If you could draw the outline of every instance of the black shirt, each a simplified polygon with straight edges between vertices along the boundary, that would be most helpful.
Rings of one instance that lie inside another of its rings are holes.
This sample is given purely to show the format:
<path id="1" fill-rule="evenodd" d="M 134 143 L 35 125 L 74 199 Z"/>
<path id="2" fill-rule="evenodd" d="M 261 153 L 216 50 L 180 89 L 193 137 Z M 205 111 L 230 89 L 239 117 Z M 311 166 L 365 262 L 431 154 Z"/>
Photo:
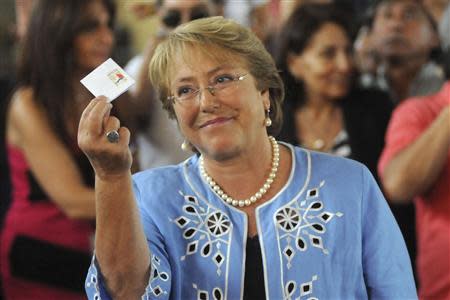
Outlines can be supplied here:
<path id="1" fill-rule="evenodd" d="M 244 289 L 244 300 L 259 300 L 266 299 L 265 292 L 264 275 L 262 257 L 261 250 L 259 242 L 258 235 L 252 237 L 248 237 L 247 241 L 246 254 L 245 272 Z"/>

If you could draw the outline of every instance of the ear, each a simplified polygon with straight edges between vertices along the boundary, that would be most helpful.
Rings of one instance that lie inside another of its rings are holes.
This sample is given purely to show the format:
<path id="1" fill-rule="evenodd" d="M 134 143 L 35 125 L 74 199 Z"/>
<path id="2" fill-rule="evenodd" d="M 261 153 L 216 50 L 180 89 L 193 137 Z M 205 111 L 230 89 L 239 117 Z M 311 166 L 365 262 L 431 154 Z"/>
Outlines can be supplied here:
<path id="1" fill-rule="evenodd" d="M 270 109 L 271 104 L 270 101 L 270 94 L 269 89 L 264 89 L 266 90 L 261 91 L 261 95 L 264 108 L 266 110 Z"/>
<path id="2" fill-rule="evenodd" d="M 290 52 L 287 57 L 286 60 L 286 64 L 289 71 L 294 77 L 298 77 L 302 78 L 303 76 L 304 63 L 303 62 L 302 56 L 294 53 Z"/>

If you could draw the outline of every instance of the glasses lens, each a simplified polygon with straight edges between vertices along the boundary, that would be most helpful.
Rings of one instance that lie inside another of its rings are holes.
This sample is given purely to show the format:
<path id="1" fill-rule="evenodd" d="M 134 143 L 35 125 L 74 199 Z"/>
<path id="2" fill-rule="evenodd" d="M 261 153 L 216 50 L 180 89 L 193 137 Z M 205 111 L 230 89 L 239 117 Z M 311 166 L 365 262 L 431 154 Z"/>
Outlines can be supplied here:
<path id="1" fill-rule="evenodd" d="M 166 26 L 170 28 L 173 28 L 179 25 L 181 20 L 181 15 L 179 11 L 178 10 L 170 9 L 172 10 L 168 10 L 166 14 L 162 19 L 162 21 L 165 25 Z"/>

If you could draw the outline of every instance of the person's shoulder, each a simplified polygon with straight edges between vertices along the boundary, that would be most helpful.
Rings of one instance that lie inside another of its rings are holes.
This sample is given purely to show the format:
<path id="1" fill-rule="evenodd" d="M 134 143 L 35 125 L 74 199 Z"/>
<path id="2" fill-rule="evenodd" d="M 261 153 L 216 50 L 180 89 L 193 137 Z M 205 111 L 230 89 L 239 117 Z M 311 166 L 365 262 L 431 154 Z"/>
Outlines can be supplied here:
<path id="1" fill-rule="evenodd" d="M 310 150 L 312 159 L 313 159 L 320 162 L 321 163 L 326 167 L 328 165 L 338 165 L 344 167 L 348 167 L 357 168 L 366 167 L 361 163 L 355 160 L 348 158 L 327 153 L 318 152 L 312 151 L 311 152 Z"/>
<path id="2" fill-rule="evenodd" d="M 179 176 L 181 176 L 182 172 L 182 163 L 177 165 L 170 165 L 153 168 L 145 170 L 138 172 L 133 175 L 133 179 L 138 185 L 141 184 L 147 185 L 150 184 L 160 184 L 164 183 L 166 185 L 170 185 L 174 181 L 179 180 Z"/>
<path id="3" fill-rule="evenodd" d="M 16 90 L 12 96 L 8 109 L 10 118 L 14 125 L 19 125 L 23 123 L 25 125 L 29 123 L 37 117 L 41 119 L 44 117 L 44 112 L 41 107 L 37 103 L 35 98 L 33 89 L 27 87 L 23 87 Z"/>
<path id="4" fill-rule="evenodd" d="M 144 205 L 159 206 L 161 199 L 170 199 L 178 195 L 180 190 L 186 189 L 189 185 L 189 181 L 186 174 L 191 172 L 193 167 L 195 168 L 197 161 L 194 155 L 179 164 L 175 165 L 169 165 L 145 170 L 134 174 L 133 177 L 134 192 L 138 202 L 147 203 Z"/>
<path id="5" fill-rule="evenodd" d="M 308 150 L 296 147 L 296 153 L 297 163 L 302 163 L 299 159 L 302 155 L 307 158 L 302 161 L 308 165 L 306 170 L 312 180 L 320 181 L 325 180 L 335 189 L 339 190 L 343 189 L 349 192 L 352 191 L 359 193 L 363 188 L 368 179 L 373 178 L 373 176 L 368 168 L 364 164 L 352 159 L 330 154 Z"/>
<path id="6" fill-rule="evenodd" d="M 11 103 L 11 109 L 23 111 L 21 110 L 27 110 L 32 109 L 36 107 L 36 103 L 34 97 L 34 92 L 32 88 L 28 87 L 21 87 L 14 92 L 12 96 Z"/>
<path id="7" fill-rule="evenodd" d="M 395 108 L 394 112 L 394 116 L 404 115 L 405 116 L 410 116 L 419 115 L 423 113 L 429 106 L 430 104 L 431 99 L 432 101 L 434 94 L 429 96 L 412 97 L 403 101 Z"/>
<path id="8" fill-rule="evenodd" d="M 180 184 L 185 181 L 185 174 L 186 170 L 193 167 L 197 163 L 198 158 L 194 155 L 178 164 L 162 166 L 149 169 L 138 172 L 133 175 L 133 180 L 135 184 L 140 189 L 150 189 L 163 191 L 169 189 L 169 190 Z"/>
<path id="9" fill-rule="evenodd" d="M 326 170 L 335 172 L 339 172 L 342 170 L 355 170 L 368 169 L 365 165 L 355 160 L 327 153 L 310 150 L 295 146 L 295 155 L 297 160 L 302 157 L 304 157 L 311 162 L 311 167 L 316 171 L 322 170 Z"/>

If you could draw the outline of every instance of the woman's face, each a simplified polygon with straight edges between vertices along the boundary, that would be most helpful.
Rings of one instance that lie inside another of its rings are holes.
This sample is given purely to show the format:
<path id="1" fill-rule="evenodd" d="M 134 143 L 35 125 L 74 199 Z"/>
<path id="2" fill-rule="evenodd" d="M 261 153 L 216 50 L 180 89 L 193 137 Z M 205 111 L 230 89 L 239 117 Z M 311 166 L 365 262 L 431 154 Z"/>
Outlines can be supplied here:
<path id="1" fill-rule="evenodd" d="M 174 109 L 182 134 L 203 154 L 208 158 L 218 160 L 224 160 L 237 156 L 247 149 L 246 147 L 256 144 L 258 140 L 267 136 L 266 129 L 264 125 L 265 112 L 270 106 L 269 91 L 259 91 L 256 87 L 256 81 L 240 58 L 226 59 L 220 62 L 207 56 L 204 51 L 189 47 L 184 55 L 179 54 L 174 60 L 170 90 L 172 95 L 178 97 L 194 96 L 194 91 L 200 88 L 200 92 L 189 100 L 175 100 Z M 214 54 L 225 50 L 209 49 Z M 207 87 L 216 87 L 215 91 L 210 92 Z"/>
<path id="2" fill-rule="evenodd" d="M 75 37 L 74 44 L 74 50 L 76 62 L 76 66 L 83 71 L 88 71 L 92 70 L 102 63 L 110 56 L 114 42 L 114 38 L 112 30 L 109 25 L 110 23 L 110 16 L 106 8 L 101 1 L 97 0 L 90 3 L 87 8 L 86 15 L 82 17 L 82 28 L 79 34 Z"/>
<path id="3" fill-rule="evenodd" d="M 338 25 L 334 23 L 325 23 L 311 38 L 308 44 L 302 53 L 298 54 L 290 54 L 288 58 L 288 66 L 289 70 L 294 77 L 302 80 L 305 84 L 306 92 L 308 97 L 320 97 L 328 100 L 335 99 L 345 96 L 348 92 L 350 87 L 352 69 L 351 48 L 351 44 L 349 38 L 344 30 Z"/>

